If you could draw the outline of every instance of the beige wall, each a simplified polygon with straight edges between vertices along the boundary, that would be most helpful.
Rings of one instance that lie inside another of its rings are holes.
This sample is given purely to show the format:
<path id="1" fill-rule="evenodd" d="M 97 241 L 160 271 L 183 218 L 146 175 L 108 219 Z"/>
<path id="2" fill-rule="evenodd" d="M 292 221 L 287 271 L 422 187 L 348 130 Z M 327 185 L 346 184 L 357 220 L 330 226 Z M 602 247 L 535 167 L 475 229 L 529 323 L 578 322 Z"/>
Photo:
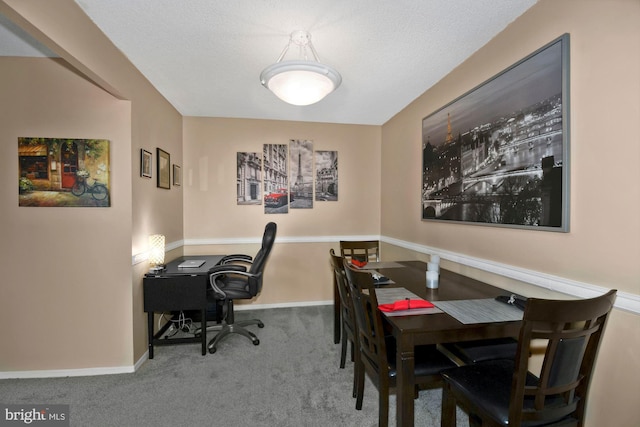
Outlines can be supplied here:
<path id="1" fill-rule="evenodd" d="M 186 239 L 229 238 L 254 237 L 261 234 L 267 221 L 275 221 L 279 224 L 278 237 L 320 236 L 347 234 L 378 234 L 380 221 L 380 126 L 370 126 L 280 121 L 184 117 L 184 183 L 185 205 L 184 234 Z M 264 214 L 264 205 L 236 205 L 237 152 L 262 152 L 264 144 L 288 144 L 291 139 L 312 140 L 314 150 L 338 151 L 339 185 L 339 200 L 334 202 L 314 202 L 313 209 L 290 209 L 288 214 Z"/>
<path id="2" fill-rule="evenodd" d="M 640 138 L 635 130 L 640 114 L 640 5 L 637 0 L 542 0 L 447 76 L 383 126 L 381 235 L 467 256 L 540 272 L 604 288 L 614 288 L 635 295 L 640 294 L 640 224 L 638 214 L 640 207 Z M 426 222 L 420 221 L 421 122 L 423 118 L 564 33 L 570 33 L 570 129 L 570 233 L 560 233 Z M 640 394 L 640 366 L 638 354 L 640 347 L 639 316 L 615 309 L 601 351 L 593 386 L 587 426 L 617 425 L 626 426 L 637 425 L 637 398 Z M 526 285 L 464 267 L 451 267 L 514 290 L 525 289 Z M 527 295 L 543 295 L 546 291 L 529 286 Z"/>
<path id="3" fill-rule="evenodd" d="M 328 266 L 328 253 L 331 243 L 316 243 L 321 240 L 343 235 L 379 235 L 380 213 L 380 126 L 369 126 L 279 121 L 184 117 L 184 232 L 186 241 L 201 240 L 204 245 L 185 246 L 185 253 L 256 253 L 260 246 L 212 245 L 210 239 L 243 239 L 260 237 L 267 222 L 272 221 L 278 224 L 278 243 L 273 251 L 266 271 L 263 292 L 252 304 L 328 301 L 332 299 L 331 278 Z M 236 152 L 262 152 L 264 144 L 288 144 L 290 139 L 312 140 L 314 150 L 338 151 L 339 196 L 337 201 L 314 202 L 313 209 L 290 209 L 288 214 L 264 214 L 264 205 L 236 205 Z"/>
<path id="4" fill-rule="evenodd" d="M 3 59 L 0 71 L 1 105 L 0 126 L 3 182 L 11 182 L 17 177 L 17 136 L 98 137 L 112 139 L 112 209 L 18 208 L 15 189 L 9 185 L 0 188 L 3 235 L 2 266 L 9 274 L 2 280 L 1 321 L 28 320 L 6 338 L 0 356 L 0 371 L 69 369 L 130 366 L 143 356 L 146 346 L 145 316 L 142 311 L 141 278 L 147 266 L 143 263 L 131 267 L 131 255 L 145 252 L 147 234 L 165 233 L 168 242 L 187 242 L 185 253 L 256 252 L 257 244 L 238 244 L 238 239 L 257 239 L 267 221 L 278 222 L 280 240 L 269 264 L 263 293 L 253 304 L 313 302 L 331 300 L 330 276 L 324 256 L 340 236 L 376 235 L 608 288 L 612 286 L 634 296 L 639 295 L 640 190 L 640 145 L 633 127 L 640 116 L 640 31 L 640 4 L 635 0 L 543 0 L 435 86 L 382 127 L 188 117 L 183 119 L 106 40 L 70 0 L 0 0 L 3 13 L 9 7 L 36 36 L 104 89 L 129 102 L 116 99 L 53 60 L 39 60 L 25 67 L 25 60 Z M 571 231 L 567 234 L 421 222 L 419 212 L 421 141 L 420 124 L 423 117 L 565 32 L 571 33 Z M 287 215 L 264 215 L 262 206 L 237 206 L 235 199 L 235 152 L 260 151 L 263 143 L 285 143 L 291 139 L 313 139 L 315 149 L 339 151 L 340 201 L 316 203 L 312 210 L 293 210 Z M 604 340 L 590 402 L 588 427 L 603 425 L 636 425 L 634 402 L 639 394 L 640 316 L 615 309 Z M 183 165 L 183 186 L 166 191 L 155 188 L 155 180 L 139 178 L 139 148 L 154 152 L 158 146 L 172 153 L 172 162 Z M 547 291 L 450 262 L 448 266 L 510 289 L 527 289 L 538 295 Z M 385 243 L 382 257 L 425 257 L 421 254 Z M 74 328 L 75 332 L 64 337 L 50 333 L 50 325 Z M 71 253 L 77 262 L 73 269 L 66 268 Z M 169 260 L 183 252 L 180 247 L 168 253 Z M 56 108 L 34 100 L 56 100 Z M 87 243 L 100 242 L 87 252 Z"/>
<path id="5" fill-rule="evenodd" d="M 41 132 L 48 137 L 58 127 L 66 127 L 84 137 L 107 137 L 112 134 L 126 134 L 126 140 L 121 141 L 120 150 L 126 150 L 126 163 L 112 159 L 112 179 L 127 179 L 127 184 L 114 199 L 113 208 L 127 209 L 128 214 L 118 219 L 116 227 L 128 237 L 125 246 L 112 245 L 100 262 L 109 268 L 108 276 L 104 271 L 101 280 L 117 281 L 119 286 L 125 286 L 128 293 L 126 297 L 111 295 L 103 300 L 118 306 L 112 316 L 118 315 L 115 321 L 103 315 L 102 322 L 109 320 L 111 331 L 126 340 L 124 346 L 106 346 L 98 333 L 81 322 L 74 326 L 79 327 L 78 334 L 85 337 L 83 344 L 101 349 L 101 358 L 89 357 L 74 351 L 72 346 L 66 350 L 77 357 L 50 357 L 42 364 L 32 362 L 27 341 L 15 343 L 15 354 L 22 354 L 22 359 L 9 370 L 53 370 L 88 366 L 98 368 L 129 368 L 144 355 L 146 348 L 146 321 L 142 301 L 142 276 L 146 270 L 146 262 L 132 267 L 132 255 L 143 254 L 147 251 L 147 235 L 157 233 L 166 234 L 168 242 L 182 242 L 182 187 L 165 190 L 156 187 L 155 178 L 149 179 L 139 177 L 140 148 L 151 151 L 155 162 L 157 146 L 171 153 L 172 163 L 182 164 L 182 117 L 128 61 L 86 16 L 73 0 L 0 0 L 0 11 L 64 59 L 68 64 L 64 78 L 81 86 L 87 84 L 105 97 L 104 90 L 114 95 L 111 99 L 126 99 L 128 107 L 125 121 L 120 125 L 113 124 L 116 118 L 105 112 L 98 125 L 92 126 L 95 120 L 82 122 L 82 115 L 67 110 L 72 107 L 82 111 L 91 107 L 97 95 L 89 93 L 70 102 L 58 103 L 39 121 L 33 99 L 50 98 L 48 91 L 63 99 L 69 96 L 55 88 L 56 80 L 42 80 L 52 86 L 43 88 L 28 82 L 32 74 L 28 69 L 22 71 L 19 96 L 24 98 L 23 108 L 16 110 L 13 98 L 3 96 L 0 105 L 23 119 L 24 128 L 14 128 L 16 121 L 8 122 L 7 132 L 32 134 Z M 76 234 L 80 237 L 97 224 L 87 221 L 87 213 L 81 213 L 66 224 L 69 229 L 65 236 Z M 96 259 L 92 252 L 78 250 L 73 253 L 79 264 L 95 273 Z M 86 311 L 96 303 L 93 298 L 83 299 L 71 293 L 60 295 Z M 60 250 L 47 252 L 47 263 L 62 265 L 67 262 L 68 254 Z M 83 288 L 83 279 L 61 278 L 75 287 Z M 15 173 L 17 165 L 13 155 L 3 157 Z M 47 301 L 28 307 L 36 312 L 49 310 L 41 308 Z M 66 121 L 53 120 L 50 111 L 63 115 Z M 48 278 L 47 269 L 43 267 L 38 274 Z M 25 222 L 23 230 L 31 229 L 34 224 Z M 5 139 L 9 146 L 13 150 L 13 139 Z M 106 233 L 109 229 L 99 225 L 97 229 Z M 108 292 L 114 289 L 111 285 L 103 288 Z M 126 308 L 126 317 L 118 316 Z M 54 240 L 65 243 L 65 238 Z M 2 83 L 12 85 L 10 80 Z M 12 193 L 8 200 L 15 199 Z"/>
<path id="6" fill-rule="evenodd" d="M 640 115 L 640 56 L 639 2 L 634 0 L 596 1 L 561 0 L 540 2 L 404 110 L 383 126 L 382 234 L 451 251 L 602 286 L 640 294 L 640 224 L 637 214 L 640 210 L 640 166 L 640 147 L 638 134 L 632 130 Z M 571 111 L 570 176 L 570 233 L 527 231 L 490 227 L 421 222 L 419 204 L 421 176 L 421 119 L 564 33 L 570 33 L 570 107 Z"/>
<path id="7" fill-rule="evenodd" d="M 5 328 L 0 361 L 0 371 L 85 368 L 130 365 L 132 361 L 132 309 L 130 268 L 131 224 L 131 155 L 130 102 L 116 99 L 69 70 L 63 60 L 0 57 L 0 151 L 2 180 L 6 185 L 0 186 L 2 229 L 0 267 L 3 272 L 0 305 L 0 324 L 13 326 Z M 40 207 L 19 207 L 15 183 L 18 177 L 18 136 L 69 138 L 97 138 L 110 140 L 111 189 L 111 208 Z"/>

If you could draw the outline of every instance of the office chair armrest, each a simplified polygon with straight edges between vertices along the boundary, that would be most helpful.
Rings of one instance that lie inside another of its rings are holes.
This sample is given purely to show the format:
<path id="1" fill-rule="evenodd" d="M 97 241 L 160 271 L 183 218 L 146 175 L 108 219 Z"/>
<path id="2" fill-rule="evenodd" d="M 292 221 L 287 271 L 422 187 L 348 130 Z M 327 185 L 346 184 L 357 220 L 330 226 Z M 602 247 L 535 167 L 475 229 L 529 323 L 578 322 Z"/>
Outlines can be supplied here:
<path id="1" fill-rule="evenodd" d="M 233 264 L 229 264 L 227 265 L 219 265 L 215 266 L 208 270 L 208 273 L 210 277 L 224 274 L 228 274 L 242 272 L 246 272 L 247 270 L 246 266 Z"/>
<path id="2" fill-rule="evenodd" d="M 220 267 L 228 267 L 219 271 L 211 272 L 215 267 L 210 270 L 209 279 L 210 284 L 215 294 L 217 299 L 226 299 L 226 292 L 217 285 L 215 277 L 226 274 L 233 274 L 247 277 L 247 282 L 250 290 L 253 294 L 257 293 L 257 287 L 256 280 L 260 278 L 261 272 L 256 274 L 247 272 L 245 266 L 230 265 L 228 266 L 217 266 Z"/>
<path id="3" fill-rule="evenodd" d="M 251 264 L 253 260 L 252 256 L 241 254 L 233 254 L 225 256 L 224 256 L 218 264 L 223 265 L 234 262 L 242 262 Z"/>

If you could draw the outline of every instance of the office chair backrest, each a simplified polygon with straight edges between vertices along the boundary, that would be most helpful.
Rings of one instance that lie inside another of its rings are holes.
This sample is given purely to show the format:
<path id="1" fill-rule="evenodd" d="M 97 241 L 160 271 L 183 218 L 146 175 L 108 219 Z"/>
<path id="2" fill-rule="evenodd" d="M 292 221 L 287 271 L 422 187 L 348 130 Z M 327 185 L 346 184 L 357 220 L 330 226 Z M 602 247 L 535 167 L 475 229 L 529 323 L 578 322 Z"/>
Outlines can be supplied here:
<path id="1" fill-rule="evenodd" d="M 546 420 L 550 422 L 568 416 L 583 421 L 589 385 L 602 335 L 616 295 L 616 290 L 612 290 L 600 297 L 583 300 L 549 300 L 529 298 L 525 308 L 519 341 L 515 372 L 513 378 L 509 416 L 510 424 L 519 425 L 530 420 Z M 533 385 L 528 374 L 529 349 L 532 340 L 544 340 L 548 342 L 538 383 Z"/>
<path id="2" fill-rule="evenodd" d="M 275 240 L 277 229 L 277 225 L 273 222 L 269 222 L 265 227 L 262 241 L 262 245 L 260 249 L 253 259 L 249 272 L 254 276 L 250 277 L 248 281 L 250 294 L 256 295 L 261 291 L 263 274 L 264 269 L 267 261 Z"/>
<path id="3" fill-rule="evenodd" d="M 271 250 L 276 237 L 277 225 L 273 222 L 269 222 L 265 227 L 265 229 L 262 240 L 262 245 L 258 253 L 254 256 L 252 264 L 249 271 L 250 273 L 255 274 L 263 271 L 267 260 Z"/>
<path id="4" fill-rule="evenodd" d="M 350 266 L 349 261 L 345 259 L 343 263 L 352 299 L 358 339 L 364 363 L 374 370 L 381 376 L 385 378 L 388 376 L 389 366 L 387 359 L 387 353 L 384 330 L 380 313 L 378 309 L 378 304 L 372 274 L 356 270 Z"/>

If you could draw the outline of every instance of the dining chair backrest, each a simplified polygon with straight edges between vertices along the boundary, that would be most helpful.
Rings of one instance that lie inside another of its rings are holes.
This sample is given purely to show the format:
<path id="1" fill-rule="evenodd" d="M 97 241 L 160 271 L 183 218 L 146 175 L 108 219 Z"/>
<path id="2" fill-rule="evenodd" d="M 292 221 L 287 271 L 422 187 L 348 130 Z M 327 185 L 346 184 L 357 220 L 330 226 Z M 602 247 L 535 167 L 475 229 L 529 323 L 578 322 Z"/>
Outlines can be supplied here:
<path id="1" fill-rule="evenodd" d="M 349 341 L 352 346 L 352 359 L 357 362 L 359 355 L 359 351 L 357 341 L 356 325 L 352 300 L 344 269 L 344 258 L 336 254 L 334 249 L 330 249 L 330 253 L 331 263 L 334 274 L 335 287 L 338 291 L 339 301 L 339 305 L 338 309 L 340 314 L 341 347 L 340 368 L 345 368 L 348 345 Z M 356 391 L 356 383 L 357 367 L 354 371 L 354 398 Z"/>
<path id="2" fill-rule="evenodd" d="M 380 378 L 388 378 L 389 368 L 384 330 L 378 304 L 372 274 L 352 268 L 345 258 L 344 267 L 351 296 L 353 302 L 354 316 L 356 321 L 357 339 L 360 347 L 362 360 L 366 367 L 373 370 Z"/>
<path id="3" fill-rule="evenodd" d="M 582 300 L 550 300 L 529 298 L 525 308 L 519 340 L 519 345 L 511 391 L 511 402 L 509 410 L 509 423 L 515 425 L 525 424 L 529 421 L 560 419 L 567 416 L 583 420 L 589 385 L 601 339 L 616 296 L 616 290 L 612 290 L 600 297 Z M 532 384 L 528 373 L 529 351 L 532 340 L 546 340 L 547 345 L 539 380 Z"/>
<path id="4" fill-rule="evenodd" d="M 369 240 L 367 241 L 340 241 L 340 245 L 341 255 L 349 260 L 355 256 L 364 257 L 367 262 L 380 262 L 380 246 L 378 240 Z"/>
<path id="5" fill-rule="evenodd" d="M 577 300 L 557 300 L 529 298 L 524 309 L 515 361 L 511 359 L 495 360 L 464 366 L 443 372 L 442 426 L 452 427 L 456 426 L 456 407 L 460 406 L 468 413 L 471 425 L 494 426 L 564 426 L 583 426 L 589 386 L 599 346 L 617 291 L 612 290 L 596 298 Z M 535 340 L 535 348 L 545 343 L 546 347 L 541 367 L 532 371 L 529 366 L 530 360 L 529 352 Z"/>
<path id="6" fill-rule="evenodd" d="M 355 319 L 353 313 L 353 304 L 344 268 L 343 258 L 335 253 L 334 249 L 330 249 L 331 262 L 339 294 L 342 311 L 342 315 L 347 317 L 346 320 L 355 326 Z"/>

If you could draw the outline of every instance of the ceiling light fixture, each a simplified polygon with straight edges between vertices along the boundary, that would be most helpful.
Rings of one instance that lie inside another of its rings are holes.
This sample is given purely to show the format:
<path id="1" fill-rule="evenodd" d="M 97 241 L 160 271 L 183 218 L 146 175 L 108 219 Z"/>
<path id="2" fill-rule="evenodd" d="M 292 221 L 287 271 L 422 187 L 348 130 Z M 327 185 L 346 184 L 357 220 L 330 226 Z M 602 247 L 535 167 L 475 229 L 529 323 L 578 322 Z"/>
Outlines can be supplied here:
<path id="1" fill-rule="evenodd" d="M 260 80 L 262 85 L 273 92 L 280 99 L 290 104 L 301 106 L 309 105 L 318 102 L 334 90 L 341 84 L 342 78 L 336 70 L 319 62 L 318 56 L 311 42 L 311 35 L 305 31 L 294 31 L 290 36 L 290 40 L 275 63 L 264 69 L 260 75 Z M 292 44 L 298 45 L 301 59 L 282 61 Z M 310 53 L 312 59 L 308 58 Z"/>

